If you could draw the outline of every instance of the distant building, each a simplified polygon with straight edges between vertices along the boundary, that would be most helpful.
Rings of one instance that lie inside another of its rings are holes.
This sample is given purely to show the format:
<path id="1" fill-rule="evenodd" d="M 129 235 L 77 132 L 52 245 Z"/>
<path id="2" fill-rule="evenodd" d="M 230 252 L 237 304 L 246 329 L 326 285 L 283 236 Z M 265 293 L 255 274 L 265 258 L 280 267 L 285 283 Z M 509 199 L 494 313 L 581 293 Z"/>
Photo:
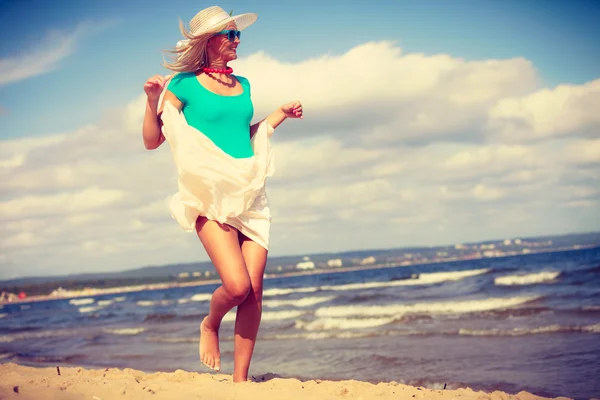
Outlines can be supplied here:
<path id="1" fill-rule="evenodd" d="M 212 271 L 208 271 L 208 270 L 204 272 L 204 276 L 208 278 L 209 277 L 210 277 L 212 273 L 210 272 Z"/>
<path id="2" fill-rule="evenodd" d="M 331 259 L 327 261 L 327 265 L 330 267 L 341 267 L 343 264 L 342 260 L 338 258 L 339 259 Z"/>
<path id="3" fill-rule="evenodd" d="M 514 242 L 515 244 L 520 245 L 522 243 L 521 239 L 515 239 Z"/>
<path id="4" fill-rule="evenodd" d="M 178 278 L 182 279 L 189 278 L 190 274 L 187 272 L 183 272 L 178 274 Z"/>
<path id="5" fill-rule="evenodd" d="M 504 245 L 506 246 L 510 246 L 512 242 L 510 239 L 506 239 L 505 241 L 504 239 Z"/>
<path id="6" fill-rule="evenodd" d="M 376 260 L 374 256 L 370 256 L 361 260 L 360 264 L 363 265 L 368 265 L 373 264 L 377 261 Z"/>
<path id="7" fill-rule="evenodd" d="M 298 269 L 305 270 L 314 269 L 315 265 L 314 262 L 310 261 L 304 261 L 297 264 L 296 263 L 296 268 Z"/>
<path id="8" fill-rule="evenodd" d="M 493 257 L 500 256 L 502 253 L 500 251 L 494 250 L 486 250 L 482 252 L 483 257 Z"/>
<path id="9" fill-rule="evenodd" d="M 464 250 L 468 249 L 468 246 L 467 246 L 463 244 L 457 244 L 454 246 L 456 250 Z"/>
<path id="10" fill-rule="evenodd" d="M 195 277 L 201 277 L 201 273 L 197 271 L 196 271 L 191 274 Z"/>

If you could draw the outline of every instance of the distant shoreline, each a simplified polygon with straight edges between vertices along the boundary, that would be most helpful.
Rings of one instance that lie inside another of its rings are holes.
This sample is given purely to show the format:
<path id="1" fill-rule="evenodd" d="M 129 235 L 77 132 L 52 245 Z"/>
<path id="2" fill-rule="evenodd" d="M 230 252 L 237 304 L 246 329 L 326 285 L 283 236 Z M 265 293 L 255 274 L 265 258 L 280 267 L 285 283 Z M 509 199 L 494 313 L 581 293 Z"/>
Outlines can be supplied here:
<path id="1" fill-rule="evenodd" d="M 401 263 L 389 263 L 366 265 L 362 265 L 347 267 L 338 267 L 326 269 L 318 269 L 307 271 L 288 272 L 279 274 L 265 274 L 265 280 L 292 277 L 320 274 L 349 272 L 387 268 L 410 267 L 435 264 L 487 259 L 494 258 L 504 258 L 518 256 L 525 256 L 548 253 L 567 251 L 574 251 L 590 249 L 600 247 L 600 245 L 574 245 L 576 246 L 554 248 L 541 250 L 532 250 L 528 253 L 519 253 L 477 257 L 455 258 L 429 260 L 419 261 L 411 264 L 401 265 Z M 46 301 L 73 299 L 85 297 L 91 297 L 114 294 L 118 295 L 143 291 L 149 291 L 169 289 L 183 287 L 205 286 L 220 283 L 219 279 L 183 282 L 169 282 L 107 288 L 103 289 L 93 289 L 87 292 L 64 296 L 52 296 L 48 295 L 28 297 L 24 299 L 20 299 L 10 302 L 0 302 L 0 305 L 15 304 L 23 304 Z"/>

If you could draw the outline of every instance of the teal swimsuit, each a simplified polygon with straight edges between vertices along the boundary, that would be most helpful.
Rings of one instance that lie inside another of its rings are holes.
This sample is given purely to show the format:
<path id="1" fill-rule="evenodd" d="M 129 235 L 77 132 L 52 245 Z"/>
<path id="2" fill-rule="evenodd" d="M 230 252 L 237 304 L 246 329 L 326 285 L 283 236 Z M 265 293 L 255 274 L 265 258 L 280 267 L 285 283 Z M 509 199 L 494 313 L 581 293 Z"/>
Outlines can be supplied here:
<path id="1" fill-rule="evenodd" d="M 246 78 L 239 76 L 235 76 L 242 85 L 243 91 L 240 95 L 228 96 L 219 95 L 206 89 L 198 80 L 194 73 L 179 73 L 172 78 L 167 89 L 173 93 L 183 104 L 182 112 L 190 126 L 197 129 L 210 139 L 215 145 L 234 158 L 245 158 L 254 156 L 250 138 L 250 124 L 253 116 L 254 110 L 250 94 L 250 84 Z"/>

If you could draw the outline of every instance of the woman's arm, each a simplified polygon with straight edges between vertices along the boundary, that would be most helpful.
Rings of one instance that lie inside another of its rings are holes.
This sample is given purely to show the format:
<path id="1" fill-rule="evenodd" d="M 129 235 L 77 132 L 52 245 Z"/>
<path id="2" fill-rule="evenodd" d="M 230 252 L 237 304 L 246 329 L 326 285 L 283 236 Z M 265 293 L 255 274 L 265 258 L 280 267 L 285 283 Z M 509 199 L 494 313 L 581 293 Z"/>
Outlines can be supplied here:
<path id="1" fill-rule="evenodd" d="M 143 123 L 142 132 L 144 145 L 146 149 L 151 150 L 158 148 L 165 140 L 161 130 L 162 124 L 161 116 L 165 101 L 168 100 L 180 111 L 183 105 L 172 92 L 166 90 L 159 108 L 159 104 L 160 96 L 164 88 L 170 77 L 155 76 L 149 79 L 146 83 L 144 87 L 147 97 L 146 108 Z"/>
<path id="2" fill-rule="evenodd" d="M 288 118 L 303 118 L 302 106 L 299 100 L 294 102 L 291 102 L 280 107 L 271 114 L 266 118 L 250 126 L 250 137 L 252 138 L 256 132 L 260 123 L 266 121 L 273 129 L 277 128 L 280 124 Z"/>

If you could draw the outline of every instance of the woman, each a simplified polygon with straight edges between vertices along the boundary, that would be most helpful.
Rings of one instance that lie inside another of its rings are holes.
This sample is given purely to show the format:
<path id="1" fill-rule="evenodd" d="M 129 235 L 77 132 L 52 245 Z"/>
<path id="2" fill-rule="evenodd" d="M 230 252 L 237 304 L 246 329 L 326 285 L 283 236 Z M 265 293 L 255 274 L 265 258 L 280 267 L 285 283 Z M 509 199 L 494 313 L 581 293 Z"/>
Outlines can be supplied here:
<path id="1" fill-rule="evenodd" d="M 297 101 L 285 104 L 259 123 L 250 126 L 253 113 L 249 81 L 233 73 L 227 62 L 237 59 L 236 49 L 240 42 L 241 31 L 256 21 L 256 14 L 229 15 L 222 8 L 214 6 L 200 11 L 190 22 L 189 32 L 180 24 L 185 39 L 178 44 L 176 61 L 164 65 L 176 73 L 171 79 L 155 75 L 144 84 L 147 100 L 143 129 L 143 138 L 146 149 L 157 149 L 166 139 L 170 145 L 178 170 L 179 192 L 173 196 L 170 205 L 171 215 L 188 231 L 195 230 L 221 279 L 222 285 L 213 293 L 209 313 L 201 323 L 199 348 L 201 363 L 218 372 L 220 368 L 218 333 L 222 317 L 237 305 L 234 337 L 234 382 L 246 381 L 261 317 L 262 305 L 263 276 L 267 258 L 270 215 L 264 187 L 266 178 L 273 173 L 272 158 L 268 138 L 276 127 L 288 118 L 303 118 L 302 105 Z"/>

